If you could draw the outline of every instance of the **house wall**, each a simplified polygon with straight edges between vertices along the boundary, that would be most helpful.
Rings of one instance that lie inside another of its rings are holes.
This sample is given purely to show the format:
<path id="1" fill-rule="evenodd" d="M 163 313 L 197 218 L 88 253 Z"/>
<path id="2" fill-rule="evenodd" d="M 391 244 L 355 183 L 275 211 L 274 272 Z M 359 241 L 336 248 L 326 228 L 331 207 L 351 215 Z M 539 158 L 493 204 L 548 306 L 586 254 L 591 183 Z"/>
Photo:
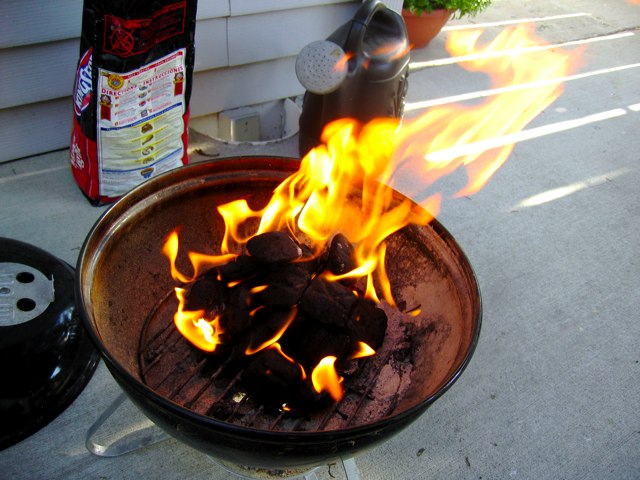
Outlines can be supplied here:
<path id="1" fill-rule="evenodd" d="M 350 18 L 360 2 L 356 0 L 200 0 L 197 13 L 195 70 L 191 107 L 192 117 L 203 116 L 231 108 L 260 103 L 300 94 L 304 90 L 295 77 L 294 65 L 297 52 L 309 42 L 324 38 Z M 49 151 L 68 147 L 72 117 L 71 96 L 78 57 L 83 0 L 1 0 L 0 5 L 0 72 L 2 85 L 0 95 L 0 163 Z"/>

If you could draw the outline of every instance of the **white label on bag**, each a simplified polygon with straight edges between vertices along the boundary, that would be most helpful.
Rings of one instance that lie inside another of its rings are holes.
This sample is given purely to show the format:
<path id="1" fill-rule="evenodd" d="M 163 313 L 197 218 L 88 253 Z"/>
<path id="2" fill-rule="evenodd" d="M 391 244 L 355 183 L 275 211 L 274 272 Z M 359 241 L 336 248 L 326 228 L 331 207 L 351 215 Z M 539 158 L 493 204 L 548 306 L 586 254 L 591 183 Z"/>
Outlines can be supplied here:
<path id="1" fill-rule="evenodd" d="M 98 159 L 101 195 L 115 197 L 123 194 L 146 179 L 168 170 L 181 166 L 185 147 L 182 137 L 185 128 L 183 117 L 186 109 L 185 94 L 185 49 L 180 49 L 154 62 L 127 73 L 119 73 L 99 69 L 97 113 L 98 129 Z"/>

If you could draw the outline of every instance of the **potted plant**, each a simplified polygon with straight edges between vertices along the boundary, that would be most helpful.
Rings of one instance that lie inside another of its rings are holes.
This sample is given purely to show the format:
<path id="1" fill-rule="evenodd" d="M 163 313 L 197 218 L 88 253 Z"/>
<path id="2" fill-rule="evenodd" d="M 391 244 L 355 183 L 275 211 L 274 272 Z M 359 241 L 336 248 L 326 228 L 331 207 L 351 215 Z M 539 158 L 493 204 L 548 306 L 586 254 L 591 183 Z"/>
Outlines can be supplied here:
<path id="1" fill-rule="evenodd" d="M 436 36 L 451 17 L 455 17 L 459 18 L 465 15 L 474 15 L 488 7 L 492 0 L 403 0 L 403 8 L 402 13 L 407 29 L 410 43 L 416 48 L 421 48 L 425 46 Z"/>

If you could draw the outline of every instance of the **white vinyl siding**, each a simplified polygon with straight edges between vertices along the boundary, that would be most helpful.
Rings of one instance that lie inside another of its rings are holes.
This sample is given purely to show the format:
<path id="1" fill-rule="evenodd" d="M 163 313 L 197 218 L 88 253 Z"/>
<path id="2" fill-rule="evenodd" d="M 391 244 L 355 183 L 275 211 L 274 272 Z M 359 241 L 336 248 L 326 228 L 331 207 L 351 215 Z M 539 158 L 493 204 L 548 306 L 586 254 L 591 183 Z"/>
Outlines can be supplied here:
<path id="1" fill-rule="evenodd" d="M 360 2 L 352 0 L 200 0 L 197 12 L 195 73 L 191 105 L 192 116 L 203 116 L 230 108 L 265 102 L 299 94 L 304 90 L 295 77 L 294 67 L 295 55 L 306 43 L 324 38 L 351 17 Z M 3 75 L 0 96 L 0 163 L 11 160 L 68 147 L 71 127 L 71 96 L 78 58 L 83 0 L 1 0 L 0 6 L 0 71 Z"/>

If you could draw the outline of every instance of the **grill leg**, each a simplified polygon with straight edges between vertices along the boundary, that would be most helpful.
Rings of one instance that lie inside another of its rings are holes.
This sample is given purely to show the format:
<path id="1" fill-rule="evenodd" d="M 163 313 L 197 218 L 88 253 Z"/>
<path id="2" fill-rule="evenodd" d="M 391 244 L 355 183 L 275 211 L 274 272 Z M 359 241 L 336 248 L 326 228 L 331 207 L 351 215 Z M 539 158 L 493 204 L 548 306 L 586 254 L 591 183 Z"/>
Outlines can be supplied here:
<path id="1" fill-rule="evenodd" d="M 124 428 L 115 432 L 113 427 L 109 427 L 108 422 L 122 406 L 128 400 L 125 394 L 121 393 L 105 410 L 89 428 L 86 435 L 86 448 L 95 455 L 105 457 L 115 457 L 167 440 L 170 436 L 149 421 L 147 426 L 143 426 L 131 431 Z M 346 480 L 360 480 L 361 478 L 359 470 L 353 457 L 341 457 L 338 463 L 342 464 Z M 303 480 L 318 480 L 315 469 L 303 475 Z M 104 441 L 98 439 L 107 433 L 116 438 Z"/>
<path id="2" fill-rule="evenodd" d="M 344 471 L 346 476 L 346 480 L 360 480 L 360 473 L 355 461 L 355 457 L 349 457 L 347 458 L 341 458 Z"/>
<path id="3" fill-rule="evenodd" d="M 116 457 L 165 440 L 170 436 L 164 432 L 147 419 L 147 424 L 132 430 L 130 428 L 109 426 L 108 421 L 114 415 L 127 399 L 125 394 L 121 393 L 106 409 L 89 429 L 87 432 L 85 444 L 88 450 L 95 455 L 105 457 Z M 101 441 L 100 436 L 108 436 L 107 440 Z"/>

